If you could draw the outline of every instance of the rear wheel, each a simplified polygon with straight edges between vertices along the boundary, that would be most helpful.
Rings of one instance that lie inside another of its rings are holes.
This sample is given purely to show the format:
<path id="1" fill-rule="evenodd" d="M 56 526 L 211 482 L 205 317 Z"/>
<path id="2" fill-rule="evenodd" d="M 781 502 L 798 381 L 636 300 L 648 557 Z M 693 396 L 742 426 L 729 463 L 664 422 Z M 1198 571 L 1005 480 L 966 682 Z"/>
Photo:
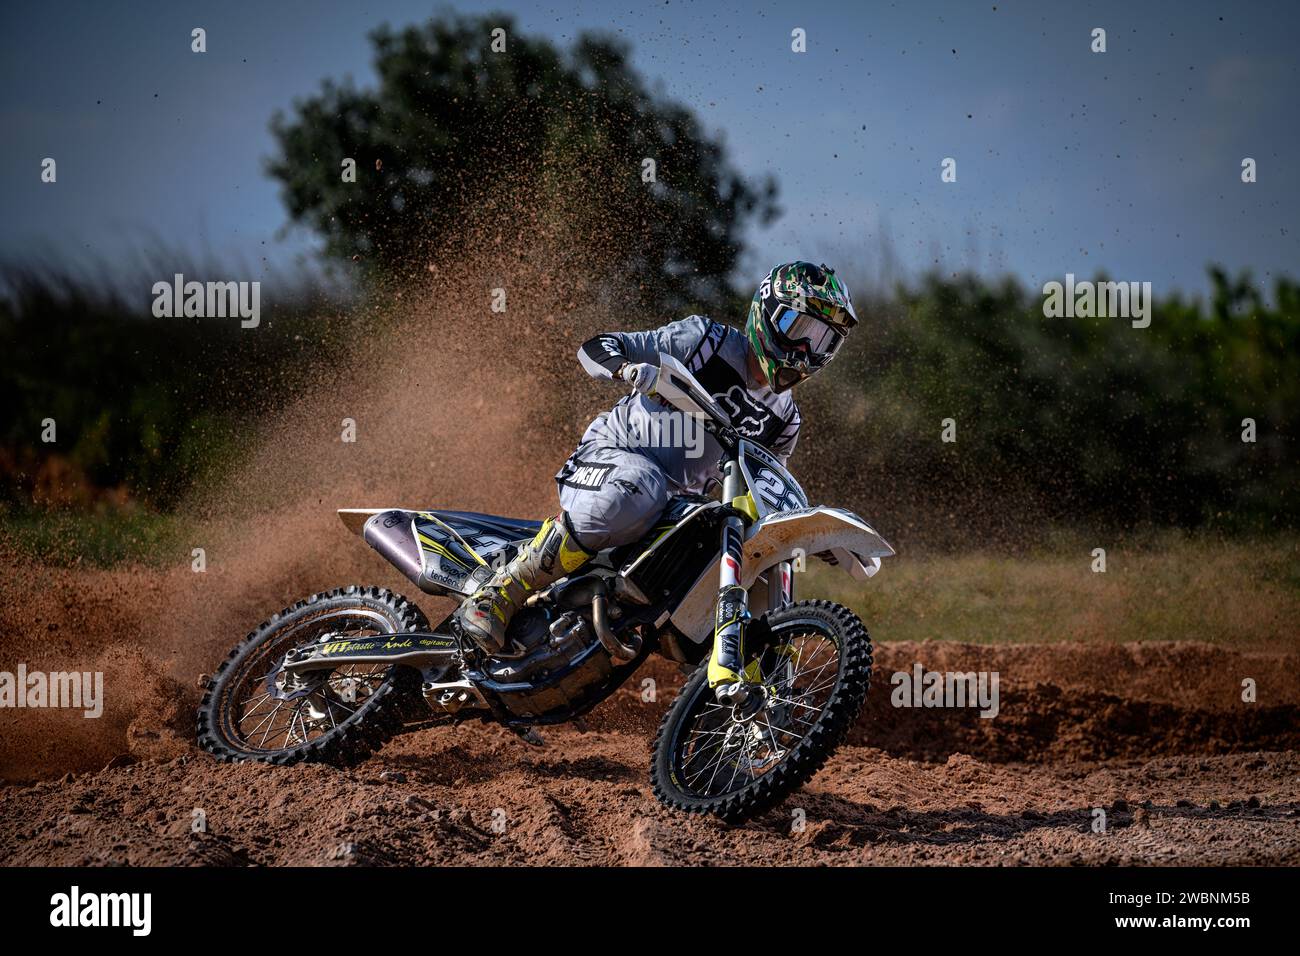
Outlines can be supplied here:
<path id="1" fill-rule="evenodd" d="M 746 675 L 756 688 L 744 704 L 719 704 L 708 686 L 705 664 L 689 679 L 662 722 L 655 746 L 651 779 L 658 800 L 676 809 L 697 813 L 709 812 L 729 822 L 740 822 L 767 811 L 812 777 L 834 752 L 860 714 L 867 692 L 872 661 L 870 639 L 861 621 L 848 608 L 826 601 L 803 601 L 782 608 L 752 623 L 746 633 Z"/>
<path id="2" fill-rule="evenodd" d="M 307 760 L 344 764 L 358 761 L 383 745 L 400 727 L 415 698 L 420 678 L 412 669 L 383 664 L 352 664 L 295 674 L 282 670 L 287 654 L 325 641 L 427 629 L 427 621 L 419 608 L 400 595 L 380 588 L 347 587 L 316 594 L 270 617 L 236 646 L 211 681 L 198 712 L 198 739 L 201 746 L 224 761 L 252 760 L 285 765 Z"/>

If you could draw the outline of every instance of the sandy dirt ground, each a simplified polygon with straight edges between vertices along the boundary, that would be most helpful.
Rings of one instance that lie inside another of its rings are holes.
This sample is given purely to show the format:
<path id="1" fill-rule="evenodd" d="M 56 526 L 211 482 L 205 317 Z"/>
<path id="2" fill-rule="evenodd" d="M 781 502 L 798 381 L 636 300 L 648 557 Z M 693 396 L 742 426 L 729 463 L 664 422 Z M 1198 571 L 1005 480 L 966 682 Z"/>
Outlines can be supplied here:
<path id="1" fill-rule="evenodd" d="M 413 730 L 356 768 L 221 766 L 187 742 L 190 693 L 141 722 L 104 769 L 41 780 L 58 766 L 28 764 L 32 780 L 0 786 L 0 862 L 10 865 L 426 865 L 435 863 L 580 865 L 1145 864 L 1239 865 L 1300 863 L 1300 660 L 1285 652 L 1237 653 L 1202 644 L 977 646 L 928 643 L 881 646 L 867 710 L 849 742 L 808 786 L 768 814 L 739 828 L 669 812 L 654 801 L 647 779 L 649 740 L 678 683 L 674 670 L 653 660 L 622 691 L 576 725 L 546 730 L 541 745 L 528 743 L 502 728 L 475 723 Z M 1001 712 L 988 720 L 971 710 L 895 708 L 890 702 L 890 675 L 919 661 L 928 670 L 998 670 Z M 1257 681 L 1257 702 L 1240 701 L 1241 679 Z M 656 680 L 657 701 L 642 701 L 644 677 Z M 1099 809 L 1105 816 L 1105 832 L 1094 831 Z"/>

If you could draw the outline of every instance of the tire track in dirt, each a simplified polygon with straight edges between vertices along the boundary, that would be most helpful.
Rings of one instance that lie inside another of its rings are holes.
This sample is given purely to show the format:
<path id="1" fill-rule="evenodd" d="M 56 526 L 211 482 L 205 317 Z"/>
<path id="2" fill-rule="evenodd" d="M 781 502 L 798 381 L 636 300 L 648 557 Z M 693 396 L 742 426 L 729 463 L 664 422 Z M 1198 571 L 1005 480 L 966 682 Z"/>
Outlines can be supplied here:
<path id="1" fill-rule="evenodd" d="M 811 784 L 784 805 L 741 827 L 729 828 L 708 819 L 675 815 L 654 803 L 644 777 L 646 741 L 626 735 L 555 731 L 541 749 L 483 727 L 462 727 L 440 744 L 425 730 L 359 768 L 237 766 L 217 768 L 195 757 L 121 767 L 73 779 L 0 791 L 0 862 L 7 864 L 247 865 L 490 864 L 494 865 L 907 864 L 1091 863 L 1292 864 L 1300 861 L 1300 757 L 1292 752 L 1057 764 L 990 764 L 958 755 L 939 765 L 897 758 L 872 748 L 846 747 Z M 492 769 L 479 779 L 442 782 L 442 759 L 448 747 Z M 1106 833 L 1090 830 L 1096 806 L 1108 812 Z M 192 833 L 193 809 L 204 810 L 207 830 Z"/>

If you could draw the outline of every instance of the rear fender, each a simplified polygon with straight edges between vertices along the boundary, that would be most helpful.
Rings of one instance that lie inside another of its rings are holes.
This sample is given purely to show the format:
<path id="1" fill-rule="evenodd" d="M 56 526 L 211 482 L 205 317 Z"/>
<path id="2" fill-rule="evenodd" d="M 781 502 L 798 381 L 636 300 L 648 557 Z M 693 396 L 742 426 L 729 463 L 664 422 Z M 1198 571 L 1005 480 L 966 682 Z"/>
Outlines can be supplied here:
<path id="1" fill-rule="evenodd" d="M 857 580 L 865 581 L 879 570 L 881 559 L 896 554 L 891 546 L 860 517 L 844 509 L 821 506 L 772 514 L 751 526 L 744 542 L 740 583 L 748 590 L 764 572 L 782 562 L 828 552 L 836 559 L 835 563 Z M 710 639 L 719 579 L 719 559 L 715 559 L 703 572 L 670 617 L 672 625 L 697 643 Z"/>
<path id="2" fill-rule="evenodd" d="M 426 593 L 459 597 L 473 593 L 492 573 L 484 556 L 469 545 L 461 535 L 433 513 L 391 508 L 387 509 L 340 509 L 339 515 L 349 529 L 360 533 L 366 542 Z"/>

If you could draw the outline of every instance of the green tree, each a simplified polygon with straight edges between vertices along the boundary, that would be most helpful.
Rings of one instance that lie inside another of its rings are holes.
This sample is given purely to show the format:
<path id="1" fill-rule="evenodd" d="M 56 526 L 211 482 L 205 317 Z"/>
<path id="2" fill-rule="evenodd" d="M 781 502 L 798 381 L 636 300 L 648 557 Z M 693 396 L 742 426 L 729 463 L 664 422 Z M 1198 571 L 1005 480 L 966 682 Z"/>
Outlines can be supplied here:
<path id="1" fill-rule="evenodd" d="M 509 15 L 466 17 L 449 14 L 397 32 L 385 26 L 372 33 L 379 87 L 369 90 L 327 80 L 318 94 L 295 103 L 291 116 L 277 114 L 271 125 L 281 151 L 268 168 L 281 182 L 289 215 L 321 232 L 328 254 L 360 261 L 368 272 L 390 273 L 416 264 L 445 235 L 455 233 L 486 189 L 549 188 L 582 198 L 599 219 L 599 245 L 647 302 L 671 309 L 690 303 L 715 306 L 727 300 L 727 277 L 739 255 L 741 226 L 752 216 L 767 222 L 776 215 L 774 182 L 748 185 L 728 163 L 721 142 L 709 136 L 686 108 L 650 91 L 630 67 L 625 43 L 585 33 L 566 51 L 545 39 L 520 35 Z M 346 156 L 357 161 L 357 182 L 343 182 L 340 166 Z M 505 51 L 493 52 L 494 29 L 504 30 Z M 655 182 L 643 181 L 643 161 L 655 162 Z"/>

